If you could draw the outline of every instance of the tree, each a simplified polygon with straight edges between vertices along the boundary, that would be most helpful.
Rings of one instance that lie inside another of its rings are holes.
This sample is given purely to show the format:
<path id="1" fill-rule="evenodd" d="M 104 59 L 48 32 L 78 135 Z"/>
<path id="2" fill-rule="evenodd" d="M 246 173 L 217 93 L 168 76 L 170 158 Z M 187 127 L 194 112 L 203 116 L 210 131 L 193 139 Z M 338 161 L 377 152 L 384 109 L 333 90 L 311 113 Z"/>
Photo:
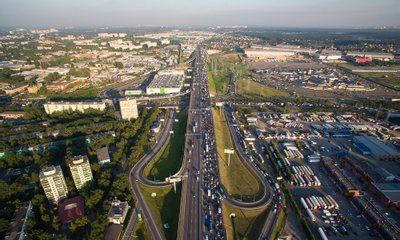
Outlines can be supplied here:
<path id="1" fill-rule="evenodd" d="M 119 69 L 123 69 L 124 67 L 123 63 L 121 62 L 115 62 L 114 65 L 116 67 Z"/>
<path id="2" fill-rule="evenodd" d="M 54 72 L 49 74 L 45 77 L 44 78 L 45 81 L 47 85 L 48 84 L 55 81 L 60 79 L 61 77 L 61 76 L 58 72 Z"/>
<path id="3" fill-rule="evenodd" d="M 89 224 L 89 220 L 86 216 L 82 216 L 84 217 L 81 217 L 77 219 L 73 222 L 71 223 L 69 228 L 72 234 L 76 233 L 76 231 L 80 229 L 85 227 L 85 226 Z"/>
<path id="4" fill-rule="evenodd" d="M 0 232 L 5 232 L 7 230 L 9 223 L 10 222 L 6 219 L 2 218 L 0 218 Z"/>

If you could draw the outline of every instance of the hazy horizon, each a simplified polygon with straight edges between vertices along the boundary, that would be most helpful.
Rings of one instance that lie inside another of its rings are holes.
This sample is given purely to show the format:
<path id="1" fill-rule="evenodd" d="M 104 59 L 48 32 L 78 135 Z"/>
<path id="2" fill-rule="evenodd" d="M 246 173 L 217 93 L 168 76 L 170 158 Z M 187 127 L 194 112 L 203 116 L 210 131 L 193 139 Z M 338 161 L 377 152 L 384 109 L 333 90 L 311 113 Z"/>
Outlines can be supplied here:
<path id="1" fill-rule="evenodd" d="M 124 0 L 92 0 L 80 1 L 76 0 L 64 1 L 38 0 L 34 1 L 22 0 L 1 0 L 0 5 L 0 26 L 16 27 L 121 27 L 158 26 L 174 27 L 179 26 L 204 26 L 233 25 L 267 27 L 342 28 L 391 27 L 400 27 L 400 0 L 383 0 L 379 1 L 367 0 L 355 0 L 351 1 L 337 0 L 301 0 L 294 2 L 288 0 L 274 1 L 250 0 L 246 1 L 240 0 L 232 3 L 227 0 L 216 2 L 209 0 L 200 1 L 186 0 L 172 0 L 168 1 L 154 0 L 140 1 L 140 2 Z"/>

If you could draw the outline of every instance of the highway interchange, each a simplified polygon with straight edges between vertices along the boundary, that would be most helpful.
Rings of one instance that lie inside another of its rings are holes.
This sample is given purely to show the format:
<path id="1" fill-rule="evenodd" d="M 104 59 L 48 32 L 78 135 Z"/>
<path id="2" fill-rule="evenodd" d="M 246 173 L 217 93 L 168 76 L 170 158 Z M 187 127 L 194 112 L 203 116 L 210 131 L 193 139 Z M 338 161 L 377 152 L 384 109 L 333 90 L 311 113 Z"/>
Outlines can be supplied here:
<path id="1" fill-rule="evenodd" d="M 260 165 L 265 159 L 258 159 L 254 161 L 253 154 L 246 150 L 242 143 L 242 137 L 236 129 L 228 104 L 224 104 L 231 136 L 234 142 L 235 151 L 262 184 L 263 192 L 262 197 L 251 202 L 244 202 L 230 197 L 224 190 L 223 185 L 220 181 L 213 118 L 211 112 L 211 101 L 208 86 L 208 81 L 206 69 L 206 56 L 204 47 L 201 43 L 194 52 L 193 73 L 193 82 L 190 96 L 184 154 L 181 169 L 174 175 L 182 180 L 182 190 L 177 239 L 226 239 L 227 235 L 224 226 L 224 221 L 230 221 L 230 219 L 223 219 L 222 206 L 223 202 L 232 206 L 245 209 L 256 209 L 265 207 L 272 202 L 276 205 L 280 203 L 280 191 L 273 179 Z M 153 239 L 165 239 L 163 232 L 156 223 L 142 193 L 139 184 L 155 187 L 169 187 L 172 183 L 166 181 L 156 182 L 147 179 L 144 174 L 144 170 L 152 160 L 167 142 L 174 121 L 175 113 L 171 111 L 163 129 L 159 135 L 153 149 L 149 152 L 131 169 L 129 177 L 131 187 L 137 200 L 135 207 L 124 234 L 123 239 L 128 239 L 133 235 L 138 221 L 137 214 L 141 213 Z M 271 211 L 261 233 L 262 239 L 267 239 L 273 228 L 277 216 L 276 211 Z"/>

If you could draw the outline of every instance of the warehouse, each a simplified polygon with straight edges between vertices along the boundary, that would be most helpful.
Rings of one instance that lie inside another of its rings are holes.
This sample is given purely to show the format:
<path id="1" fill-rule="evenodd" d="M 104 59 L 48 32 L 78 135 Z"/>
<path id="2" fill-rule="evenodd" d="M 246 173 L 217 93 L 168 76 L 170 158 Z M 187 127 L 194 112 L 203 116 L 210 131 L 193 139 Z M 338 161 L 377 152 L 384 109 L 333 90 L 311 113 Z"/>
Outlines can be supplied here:
<path id="1" fill-rule="evenodd" d="M 283 59 L 295 55 L 295 52 L 292 50 L 287 50 L 267 49 L 245 49 L 245 53 L 249 58 L 268 59 L 275 59 L 279 58 Z"/>
<path id="2" fill-rule="evenodd" d="M 356 58 L 356 57 L 369 58 L 373 60 L 388 61 L 394 60 L 394 55 L 390 53 L 369 52 L 362 52 L 350 51 L 347 53 L 347 57 L 351 57 Z"/>
<path id="3" fill-rule="evenodd" d="M 151 82 L 146 89 L 146 93 L 149 94 L 168 94 L 179 93 L 183 85 L 185 78 L 185 74 L 183 70 L 179 71 L 180 70 L 176 70 L 174 71 L 161 71 L 156 74 Z"/>
<path id="4" fill-rule="evenodd" d="M 373 136 L 355 136 L 354 139 L 353 139 L 355 143 L 362 143 L 366 148 L 370 150 L 371 154 L 372 157 L 378 160 L 393 160 L 400 159 L 400 152 L 393 147 L 389 145 L 382 142 L 375 137 Z"/>
<path id="5" fill-rule="evenodd" d="M 387 204 L 392 204 L 399 208 L 400 204 L 400 183 L 373 183 L 373 187 L 376 192 L 382 197 Z"/>

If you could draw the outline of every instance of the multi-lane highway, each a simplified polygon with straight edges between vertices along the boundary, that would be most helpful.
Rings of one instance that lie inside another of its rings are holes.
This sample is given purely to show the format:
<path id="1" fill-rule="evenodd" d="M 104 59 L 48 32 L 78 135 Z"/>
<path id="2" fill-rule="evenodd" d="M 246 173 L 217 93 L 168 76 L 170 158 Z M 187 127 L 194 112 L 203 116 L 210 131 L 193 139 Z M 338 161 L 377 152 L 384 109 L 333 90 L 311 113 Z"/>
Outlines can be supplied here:
<path id="1" fill-rule="evenodd" d="M 202 85 L 201 80 L 204 76 L 204 73 L 200 70 L 203 63 L 201 63 L 200 55 L 202 54 L 200 49 L 198 48 L 195 53 L 192 89 L 189 106 L 184 157 L 184 163 L 186 166 L 186 171 L 187 177 L 183 182 L 182 188 L 181 205 L 177 238 L 180 239 L 202 239 L 202 229 L 201 198 L 202 167 L 200 163 L 202 156 L 202 134 L 201 134 L 203 126 L 201 121 L 202 113 L 201 91 Z"/>
<path id="2" fill-rule="evenodd" d="M 253 202 L 243 202 L 232 198 L 222 190 L 225 189 L 220 182 L 213 118 L 211 112 L 211 101 L 208 86 L 208 81 L 205 63 L 205 51 L 203 45 L 199 45 L 194 53 L 193 72 L 193 80 L 189 105 L 183 164 L 179 172 L 175 175 L 184 177 L 182 188 L 181 203 L 177 239 L 226 239 L 226 233 L 224 228 L 222 210 L 222 200 L 235 207 L 251 209 L 264 207 L 273 200 L 273 193 L 276 189 L 273 181 L 249 156 L 241 147 L 239 137 L 235 132 L 229 114 L 226 115 L 236 151 L 240 157 L 262 183 L 264 193 L 261 198 Z M 134 214 L 141 213 L 154 239 L 164 239 L 163 233 L 156 224 L 140 190 L 139 183 L 151 186 L 163 187 L 172 184 L 168 182 L 154 182 L 144 177 L 144 170 L 151 161 L 167 142 L 175 113 L 171 112 L 165 127 L 153 149 L 134 166 L 130 173 L 130 183 L 137 200 Z M 138 219 L 134 216 L 130 219 L 124 238 L 131 236 Z M 268 224 L 264 229 L 263 233 L 269 232 L 273 224 Z"/>

